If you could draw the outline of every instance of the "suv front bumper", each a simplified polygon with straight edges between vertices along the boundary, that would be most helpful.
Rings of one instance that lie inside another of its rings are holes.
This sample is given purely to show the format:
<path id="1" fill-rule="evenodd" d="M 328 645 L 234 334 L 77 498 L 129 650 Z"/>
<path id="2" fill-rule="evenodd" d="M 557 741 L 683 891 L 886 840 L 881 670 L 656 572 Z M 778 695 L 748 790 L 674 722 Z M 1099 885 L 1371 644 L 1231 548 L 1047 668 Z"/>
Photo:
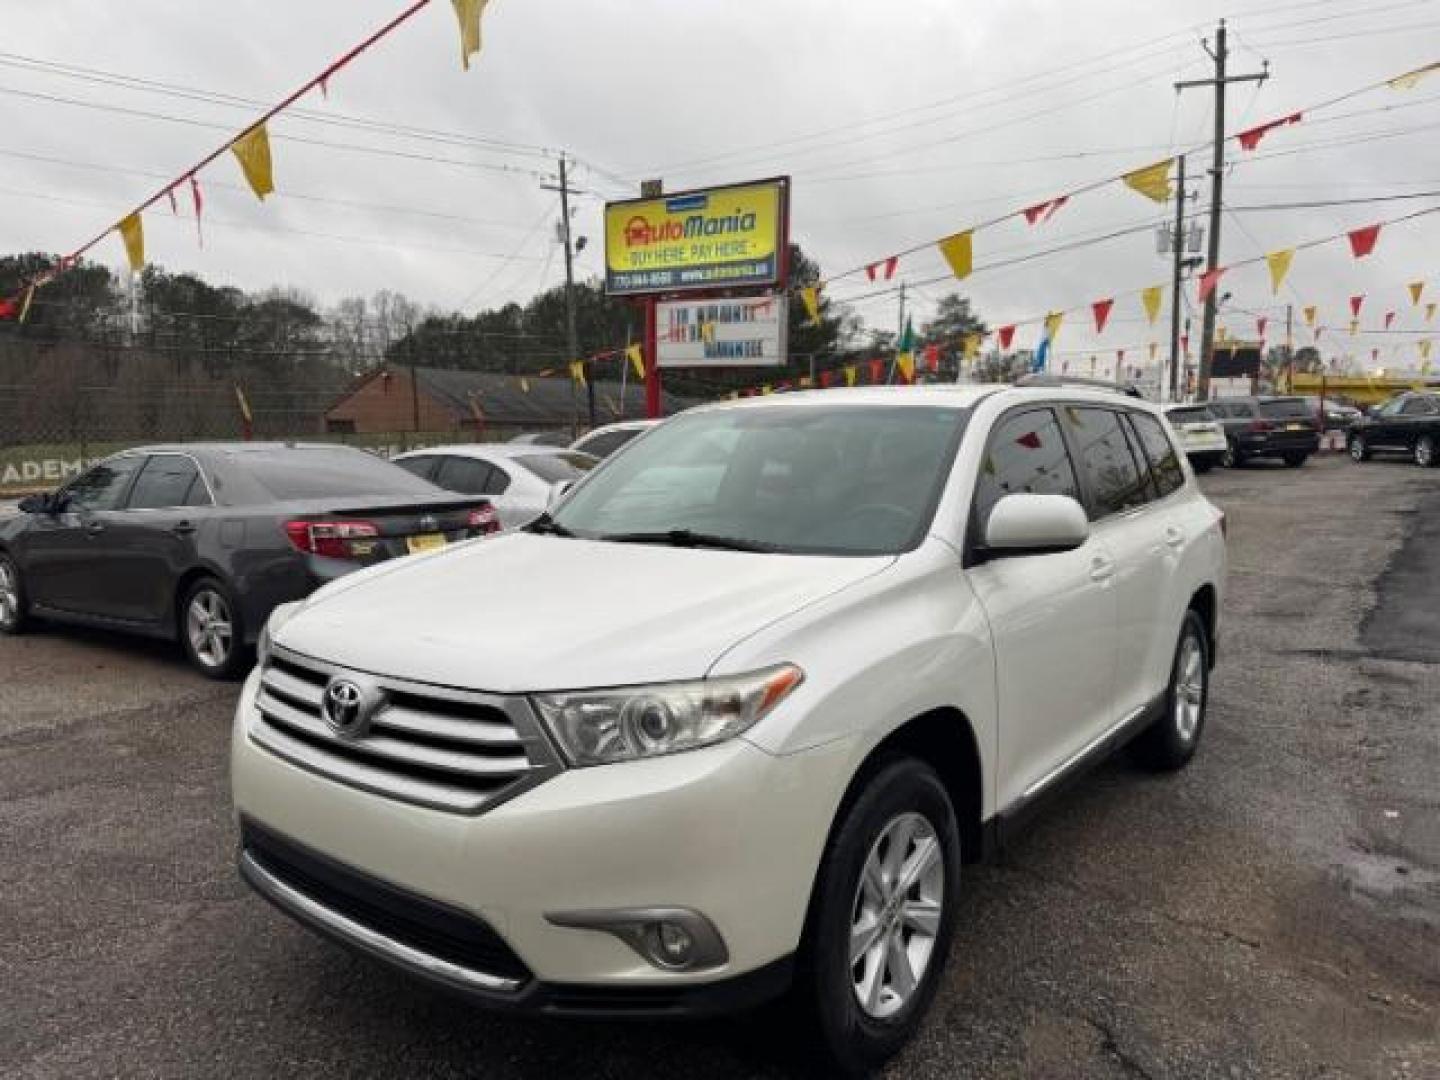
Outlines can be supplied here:
<path id="1" fill-rule="evenodd" d="M 612 766 L 567 770 L 484 813 L 472 815 L 418 806 L 346 786 L 277 757 L 250 740 L 258 678 L 251 675 L 237 709 L 232 749 L 233 801 L 242 826 L 241 873 L 265 897 L 310 926 L 407 970 L 497 1006 L 554 1012 L 674 1013 L 733 1008 L 782 989 L 802 933 L 812 886 L 829 828 L 854 766 L 855 747 L 847 740 L 782 758 L 740 740 L 681 754 Z M 723 964 L 700 971 L 670 971 L 653 966 L 612 933 L 554 925 L 547 914 L 643 907 L 683 907 L 705 915 L 719 931 L 729 956 Z M 462 955 L 435 935 L 434 916 L 462 938 L 484 941 L 485 949 Z"/>

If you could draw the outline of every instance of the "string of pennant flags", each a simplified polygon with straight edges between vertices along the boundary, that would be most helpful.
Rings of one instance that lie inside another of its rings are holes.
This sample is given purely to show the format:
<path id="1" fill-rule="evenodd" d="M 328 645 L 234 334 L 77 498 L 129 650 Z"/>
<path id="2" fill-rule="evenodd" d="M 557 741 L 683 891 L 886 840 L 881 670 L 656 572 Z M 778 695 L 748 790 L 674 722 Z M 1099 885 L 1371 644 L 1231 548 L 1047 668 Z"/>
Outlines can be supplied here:
<path id="1" fill-rule="evenodd" d="M 327 99 L 330 81 L 356 58 L 429 5 L 432 0 L 415 0 L 403 11 L 330 64 L 219 147 L 170 180 L 140 204 L 86 242 L 62 257 L 51 267 L 26 281 L 13 295 L 0 299 L 0 319 L 15 318 L 25 322 L 37 291 L 77 265 L 82 257 L 112 234 L 119 235 L 130 270 L 137 273 L 146 265 L 144 214 L 164 199 L 173 213 L 179 214 L 179 193 L 189 195 L 197 230 L 197 242 L 203 247 L 202 223 L 204 198 L 200 177 L 201 171 L 229 153 L 235 159 L 249 189 L 262 201 L 275 191 L 274 170 L 268 123 L 317 89 Z M 461 64 L 466 71 L 482 47 L 481 18 L 490 0 L 450 0 L 459 25 Z"/>
<path id="2" fill-rule="evenodd" d="M 1077 196 L 1119 183 L 1155 203 L 1164 204 L 1174 196 L 1172 173 L 1177 158 L 1202 149 L 1203 145 L 1153 163 L 1090 182 L 1043 201 L 1006 212 L 934 240 L 917 244 L 877 261 L 852 268 L 795 288 L 811 323 L 818 324 L 821 316 L 820 298 L 823 290 L 833 283 L 864 273 L 870 282 L 892 280 L 902 259 L 933 249 L 937 251 L 955 280 L 964 280 L 978 269 L 975 264 L 975 234 L 1018 217 L 1031 227 L 1045 224 Z M 1440 71 L 1440 60 L 1387 79 L 1365 85 L 1299 111 L 1246 128 L 1226 137 L 1234 139 L 1242 151 L 1253 152 L 1269 132 L 1301 123 L 1307 115 L 1373 90 L 1387 87 L 1396 90 L 1411 90 L 1427 77 Z M 1379 225 L 1356 231 L 1349 238 L 1356 258 L 1366 256 L 1374 249 L 1379 231 Z M 1272 271 L 1282 281 L 1295 250 L 1275 253 Z M 1204 283 L 1203 300 L 1214 287 L 1227 268 L 1216 268 Z"/>

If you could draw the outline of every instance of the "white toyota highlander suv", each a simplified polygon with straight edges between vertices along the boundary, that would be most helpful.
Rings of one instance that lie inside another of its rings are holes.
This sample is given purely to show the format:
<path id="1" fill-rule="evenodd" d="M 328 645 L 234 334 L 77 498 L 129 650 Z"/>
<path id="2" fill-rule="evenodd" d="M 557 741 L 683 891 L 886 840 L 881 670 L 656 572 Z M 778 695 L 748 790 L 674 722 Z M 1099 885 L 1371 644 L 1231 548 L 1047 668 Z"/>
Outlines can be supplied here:
<path id="1" fill-rule="evenodd" d="M 527 529 L 356 572 L 273 614 L 235 717 L 232 770 L 244 878 L 287 913 L 348 945 L 489 1005 L 556 1014 L 671 1016 L 741 1008 L 792 990 L 836 1070 L 861 1074 L 894 1053 L 919 1024 L 940 979 L 954 930 L 962 866 L 987 856 L 1063 780 L 1131 739 L 1142 762 L 1166 770 L 1185 765 L 1202 734 L 1225 568 L 1224 517 L 1203 496 L 1160 411 L 1119 394 L 1061 386 L 839 389 L 696 408 L 637 438 Z"/>

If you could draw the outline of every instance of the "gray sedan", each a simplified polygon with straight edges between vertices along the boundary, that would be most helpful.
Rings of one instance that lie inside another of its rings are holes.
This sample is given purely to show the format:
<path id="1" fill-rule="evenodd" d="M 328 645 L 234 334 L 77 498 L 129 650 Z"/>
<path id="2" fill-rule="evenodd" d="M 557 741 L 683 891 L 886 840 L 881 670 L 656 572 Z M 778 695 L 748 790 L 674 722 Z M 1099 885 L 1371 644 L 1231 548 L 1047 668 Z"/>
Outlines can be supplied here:
<path id="1" fill-rule="evenodd" d="M 272 609 L 356 568 L 499 530 L 498 518 L 487 499 L 450 494 L 367 452 L 345 447 L 297 444 L 215 443 L 138 448 L 104 459 L 54 493 L 22 500 L 19 515 L 0 521 L 0 632 L 18 634 L 33 617 L 105 627 L 180 640 L 193 664 L 206 675 L 219 678 L 239 675 Z"/>

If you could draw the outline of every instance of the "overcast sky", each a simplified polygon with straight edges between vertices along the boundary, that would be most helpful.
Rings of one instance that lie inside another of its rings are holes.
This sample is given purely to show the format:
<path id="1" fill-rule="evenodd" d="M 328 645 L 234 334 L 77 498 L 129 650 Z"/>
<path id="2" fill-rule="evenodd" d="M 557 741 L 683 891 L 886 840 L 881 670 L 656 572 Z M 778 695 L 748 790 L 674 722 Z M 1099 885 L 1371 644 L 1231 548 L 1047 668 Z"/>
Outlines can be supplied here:
<path id="1" fill-rule="evenodd" d="M 582 274 L 600 274 L 602 200 L 634 193 L 640 178 L 662 176 L 668 189 L 787 173 L 794 178 L 793 235 L 829 274 L 855 267 L 1208 139 L 1214 102 L 1208 89 L 1175 94 L 1172 83 L 1211 72 L 1201 41 L 1222 13 L 1231 20 L 1232 71 L 1255 72 L 1268 57 L 1272 79 L 1231 88 L 1229 130 L 1275 118 L 1440 58 L 1440 0 L 1013 0 L 963 3 L 948 0 L 493 0 L 485 17 L 483 56 L 463 73 L 450 3 L 438 0 L 301 105 L 318 113 L 423 129 L 426 138 L 292 118 L 273 124 L 276 196 L 258 205 L 228 155 L 201 174 L 207 200 L 203 251 L 192 224 L 159 207 L 146 216 L 149 259 L 240 287 L 294 286 L 326 303 L 388 287 L 443 309 L 489 307 L 562 280 L 554 195 L 539 188 L 561 147 L 580 160 L 578 231 L 594 239 L 579 261 Z M 3 0 L 0 4 L 0 100 L 6 136 L 0 144 L 0 249 L 63 251 L 80 244 L 238 129 L 256 110 L 59 74 L 53 64 L 274 102 L 403 8 L 403 0 L 220 4 L 178 0 Z M 1067 315 L 1058 347 L 1081 370 L 1092 350 L 1106 369 L 1120 346 L 1142 361 L 1149 341 L 1166 342 L 1168 311 L 1151 330 L 1133 291 L 1170 279 L 1151 230 L 994 270 L 987 263 L 1161 220 L 1169 212 L 1114 184 L 1074 199 L 1043 226 L 1014 218 L 975 236 L 976 273 L 960 287 L 991 327 L 1116 295 L 1110 329 L 1097 339 L 1089 315 Z M 1247 155 L 1230 143 L 1226 203 L 1236 207 L 1440 192 L 1440 73 L 1408 92 L 1382 89 L 1309 114 Z M 1323 348 L 1406 367 L 1416 333 L 1347 335 L 1349 295 L 1366 294 L 1362 324 L 1375 329 L 1392 309 L 1397 332 L 1426 329 L 1404 286 L 1425 279 L 1428 298 L 1440 300 L 1440 213 L 1383 230 L 1374 255 L 1357 262 L 1343 243 L 1297 254 L 1287 288 L 1273 297 L 1263 264 L 1227 276 L 1224 321 L 1235 334 L 1253 334 L 1256 311 L 1271 318 L 1270 341 L 1283 340 L 1284 303 L 1319 306 Z M 1222 263 L 1439 205 L 1437 196 L 1339 206 L 1235 213 L 1224 221 Z M 857 277 L 833 285 L 873 327 L 894 328 L 898 301 Z M 945 271 L 931 248 L 901 260 L 899 277 L 918 284 Z M 911 289 L 918 322 L 949 287 L 944 282 Z M 95 254 L 118 268 L 123 249 L 113 236 Z"/>

